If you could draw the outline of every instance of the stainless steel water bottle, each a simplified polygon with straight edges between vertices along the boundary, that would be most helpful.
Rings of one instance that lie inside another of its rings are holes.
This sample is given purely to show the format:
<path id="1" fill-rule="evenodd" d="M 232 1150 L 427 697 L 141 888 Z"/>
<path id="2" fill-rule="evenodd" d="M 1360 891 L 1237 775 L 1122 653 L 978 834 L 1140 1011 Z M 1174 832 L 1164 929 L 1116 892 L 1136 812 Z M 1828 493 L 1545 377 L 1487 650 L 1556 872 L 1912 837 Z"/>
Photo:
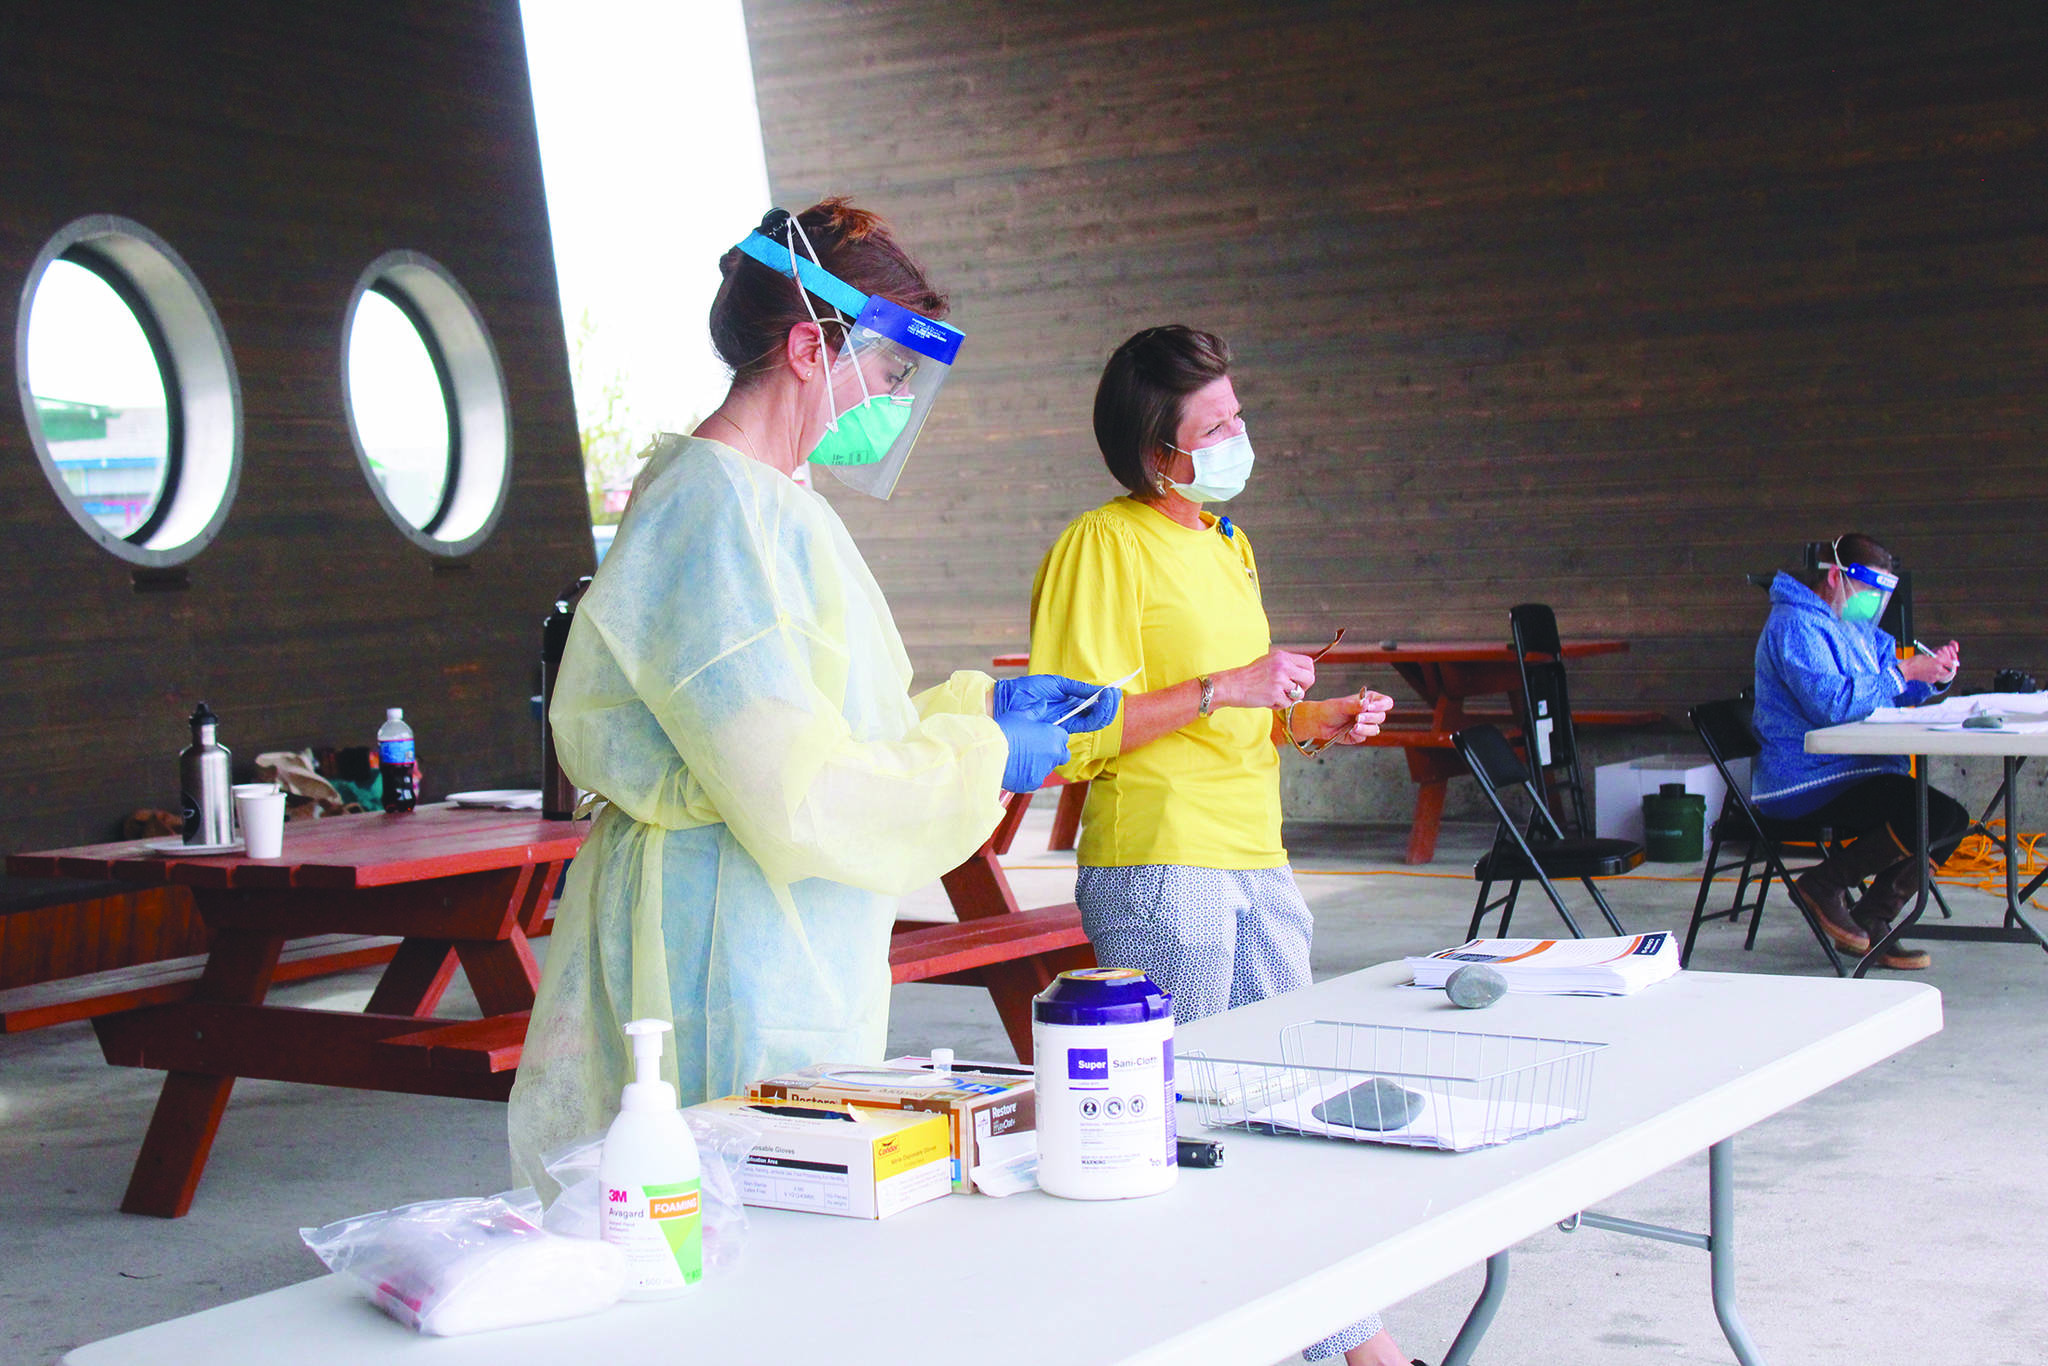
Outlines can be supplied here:
<path id="1" fill-rule="evenodd" d="M 217 717 L 202 700 L 191 714 L 192 744 L 180 753 L 180 777 L 184 842 L 188 845 L 216 846 L 230 843 L 233 838 L 233 808 L 229 751 L 216 742 Z"/>
<path id="2" fill-rule="evenodd" d="M 543 624 L 541 663 L 542 691 L 542 789 L 544 818 L 552 820 L 571 820 L 581 795 L 561 768 L 555 746 L 549 711 L 578 601 L 591 582 L 591 576 L 581 577 L 564 590 Z"/>

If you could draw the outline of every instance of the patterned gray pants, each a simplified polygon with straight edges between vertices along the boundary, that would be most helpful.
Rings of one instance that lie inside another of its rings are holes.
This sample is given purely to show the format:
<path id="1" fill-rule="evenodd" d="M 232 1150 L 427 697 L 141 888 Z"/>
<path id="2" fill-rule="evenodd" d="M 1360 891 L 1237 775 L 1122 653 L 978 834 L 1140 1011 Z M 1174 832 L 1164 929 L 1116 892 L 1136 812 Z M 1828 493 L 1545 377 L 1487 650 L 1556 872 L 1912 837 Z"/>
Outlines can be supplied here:
<path id="1" fill-rule="evenodd" d="M 1309 985 L 1312 918 L 1288 867 L 1253 870 L 1219 870 L 1180 865 L 1142 865 L 1126 867 L 1080 867 L 1075 898 L 1098 961 L 1105 966 L 1139 968 L 1173 996 L 1176 1024 L 1188 1022 Z M 1377 1314 L 1303 1350 L 1309 1361 L 1333 1357 L 1364 1343 L 1383 1329 Z"/>

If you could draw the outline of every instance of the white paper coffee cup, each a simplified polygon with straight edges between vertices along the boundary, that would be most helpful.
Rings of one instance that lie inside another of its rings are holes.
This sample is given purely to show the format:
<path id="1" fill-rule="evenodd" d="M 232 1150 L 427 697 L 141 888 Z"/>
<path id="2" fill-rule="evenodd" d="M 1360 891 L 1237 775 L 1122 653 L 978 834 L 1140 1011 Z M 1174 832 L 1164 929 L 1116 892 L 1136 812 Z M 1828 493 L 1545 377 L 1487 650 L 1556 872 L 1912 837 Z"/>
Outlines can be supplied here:
<path id="1" fill-rule="evenodd" d="M 252 858 L 277 858 L 281 853 L 286 796 L 274 783 L 238 784 L 234 789 L 235 805 L 244 840 L 246 856 Z"/>

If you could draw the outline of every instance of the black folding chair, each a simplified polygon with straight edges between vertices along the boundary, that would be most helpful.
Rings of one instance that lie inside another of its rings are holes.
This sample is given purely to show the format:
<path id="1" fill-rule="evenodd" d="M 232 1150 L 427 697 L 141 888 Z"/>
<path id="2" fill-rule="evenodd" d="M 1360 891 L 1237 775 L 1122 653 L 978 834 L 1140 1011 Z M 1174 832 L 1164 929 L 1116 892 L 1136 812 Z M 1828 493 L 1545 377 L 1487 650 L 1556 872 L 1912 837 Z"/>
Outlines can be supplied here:
<path id="1" fill-rule="evenodd" d="M 1550 879 L 1579 878 L 1616 934 L 1627 934 L 1593 879 L 1621 874 L 1642 864 L 1643 847 L 1627 840 L 1564 836 L 1529 772 L 1503 734 L 1496 727 L 1480 724 L 1455 733 L 1454 742 L 1499 820 L 1493 847 L 1474 864 L 1474 876 L 1481 883 L 1467 938 L 1477 937 L 1484 915 L 1498 907 L 1501 913 L 1498 935 L 1506 936 L 1522 882 L 1537 880 L 1574 937 L 1585 937 Z M 1504 793 L 1519 786 L 1534 806 L 1526 835 L 1505 806 Z M 1496 882 L 1507 882 L 1506 894 L 1490 903 L 1487 896 Z"/>
<path id="2" fill-rule="evenodd" d="M 1575 836 L 1591 836 L 1593 828 L 1571 711 L 1560 637 L 1552 609 L 1545 604 L 1523 603 L 1510 609 L 1511 644 L 1516 654 L 1521 684 L 1520 717 L 1524 750 L 1546 804 L 1556 814 L 1569 818 Z"/>
<path id="3" fill-rule="evenodd" d="M 1680 961 L 1688 963 L 1702 921 L 1723 916 L 1739 921 L 1745 911 L 1750 918 L 1743 948 L 1753 950 L 1765 901 L 1774 878 L 1784 887 L 1786 896 L 1799 911 L 1838 974 L 1846 976 L 1848 971 L 1832 940 L 1822 930 L 1814 913 L 1791 892 L 1793 877 L 1831 859 L 1837 835 L 1863 832 L 1839 832 L 1817 822 L 1767 817 L 1754 806 L 1730 772 L 1730 763 L 1756 756 L 1762 749 L 1751 722 L 1753 702 L 1747 696 L 1697 705 L 1689 714 L 1698 736 L 1723 779 L 1725 790 L 1722 810 L 1713 827 L 1712 841 Z M 1705 909 L 1715 873 L 1738 867 L 1742 868 L 1734 904 L 1709 916 Z M 1793 870 L 1786 863 L 1787 850 L 1804 847 L 1816 851 L 1819 856 Z M 1741 845 L 1743 857 L 1722 861 L 1721 850 L 1727 845 Z M 1745 902 L 1754 877 L 1756 901 Z M 1760 875 L 1754 871 L 1758 861 L 1764 865 Z"/>

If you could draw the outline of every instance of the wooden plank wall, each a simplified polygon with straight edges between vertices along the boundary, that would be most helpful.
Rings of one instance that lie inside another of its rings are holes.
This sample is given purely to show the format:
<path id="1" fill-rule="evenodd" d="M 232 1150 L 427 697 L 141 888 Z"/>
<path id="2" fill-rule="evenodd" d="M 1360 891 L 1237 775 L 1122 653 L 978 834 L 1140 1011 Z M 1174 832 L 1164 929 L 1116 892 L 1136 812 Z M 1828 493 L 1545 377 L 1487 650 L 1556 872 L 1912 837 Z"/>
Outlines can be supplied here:
<path id="1" fill-rule="evenodd" d="M 203 697 L 221 714 L 221 739 L 244 761 L 265 749 L 370 742 L 387 705 L 403 705 L 418 734 L 427 793 L 538 781 L 538 735 L 530 713 L 541 619 L 558 588 L 593 564 L 566 357 L 517 0 L 365 0 L 347 5 L 238 3 L 233 0 L 13 0 L 0 17 L 0 300 L 19 301 L 26 271 L 53 231 L 81 214 L 122 214 L 164 237 L 196 271 L 221 318 L 241 376 L 244 454 L 239 493 L 220 538 L 190 563 L 188 591 L 137 593 L 127 565 L 93 545 L 59 507 L 31 449 L 18 403 L 0 406 L 0 849 L 15 850 L 115 838 L 118 819 L 137 806 L 175 806 L 184 715 Z M 453 568 L 404 540 L 373 498 L 351 448 L 340 385 L 343 316 L 355 278 L 371 259 L 394 249 L 420 250 L 448 267 L 479 305 L 511 391 L 513 480 L 505 514 L 487 543 Z"/>
<path id="2" fill-rule="evenodd" d="M 1964 641 L 1966 686 L 2009 664 L 2048 676 L 2042 530 L 2048 391 L 2048 10 L 2033 2 L 1978 5 L 1626 2 L 1176 0 L 1023 5 L 994 0 L 745 0 L 772 185 L 784 206 L 849 192 L 888 215 L 952 295 L 968 345 L 892 504 L 831 492 L 881 580 L 924 677 L 1024 642 L 1029 580 L 1042 550 L 1073 515 L 1116 492 L 1093 449 L 1088 414 L 1101 361 L 1138 327 L 1184 320 L 1232 340 L 1260 467 L 1231 511 L 1259 545 L 1269 611 L 1283 638 L 1504 638 L 1511 603 L 1548 600 L 1568 633 L 1622 634 L 1634 652 L 1583 669 L 1581 700 L 1676 709 L 1742 687 L 1766 601 L 1742 575 L 1794 563 L 1803 542 L 1858 526 L 1885 538 L 1919 575 L 1921 634 Z"/>

